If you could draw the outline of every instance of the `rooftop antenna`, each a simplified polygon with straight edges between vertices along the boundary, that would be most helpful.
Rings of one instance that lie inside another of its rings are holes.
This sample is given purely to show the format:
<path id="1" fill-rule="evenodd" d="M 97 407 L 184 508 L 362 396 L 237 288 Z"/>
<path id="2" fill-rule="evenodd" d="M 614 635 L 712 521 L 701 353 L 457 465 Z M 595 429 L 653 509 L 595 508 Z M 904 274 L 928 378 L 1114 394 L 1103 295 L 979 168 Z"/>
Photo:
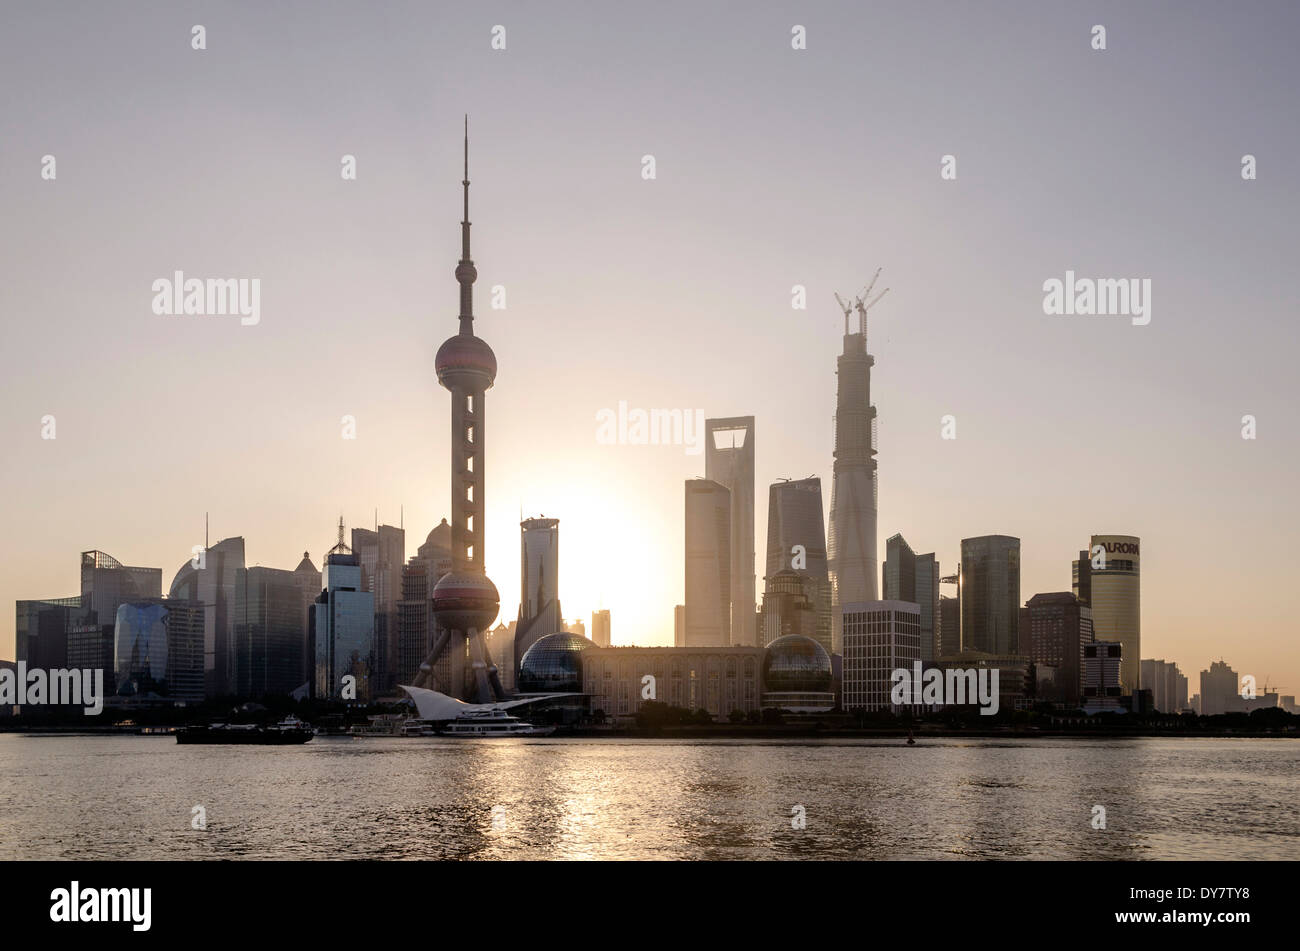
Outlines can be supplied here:
<path id="1" fill-rule="evenodd" d="M 205 542 L 204 549 L 207 550 L 209 546 L 209 513 L 205 512 Z"/>

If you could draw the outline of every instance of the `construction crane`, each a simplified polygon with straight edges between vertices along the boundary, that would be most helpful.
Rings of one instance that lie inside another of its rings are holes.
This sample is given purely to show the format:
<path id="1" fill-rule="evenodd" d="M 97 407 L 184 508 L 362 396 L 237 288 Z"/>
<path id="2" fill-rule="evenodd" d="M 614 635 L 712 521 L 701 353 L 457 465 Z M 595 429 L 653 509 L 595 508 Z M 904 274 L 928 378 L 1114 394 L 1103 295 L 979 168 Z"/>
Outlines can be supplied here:
<path id="1" fill-rule="evenodd" d="M 866 327 L 867 311 L 888 293 L 890 288 L 886 288 L 872 300 L 867 300 L 879 278 L 882 268 L 878 268 L 870 282 L 861 294 L 855 298 L 855 305 L 860 317 L 860 333 L 865 333 Z"/>
<path id="2" fill-rule="evenodd" d="M 849 319 L 853 309 L 853 305 L 846 304 L 837 292 L 835 292 L 835 297 L 844 315 L 844 332 L 847 337 L 849 331 Z"/>

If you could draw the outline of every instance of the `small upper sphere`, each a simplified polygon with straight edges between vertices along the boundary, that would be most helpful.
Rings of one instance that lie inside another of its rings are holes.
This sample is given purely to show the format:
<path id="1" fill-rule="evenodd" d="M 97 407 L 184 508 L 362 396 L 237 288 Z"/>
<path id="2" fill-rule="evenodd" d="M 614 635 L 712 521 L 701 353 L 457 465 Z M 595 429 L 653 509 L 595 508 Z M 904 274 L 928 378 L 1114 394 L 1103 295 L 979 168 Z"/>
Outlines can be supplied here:
<path id="1" fill-rule="evenodd" d="M 487 377 L 486 385 L 491 387 L 497 372 L 497 362 L 494 352 L 485 341 L 472 334 L 456 334 L 445 341 L 438 350 L 435 360 L 435 368 L 439 381 L 448 386 L 447 375 L 465 372 L 481 374 Z"/>

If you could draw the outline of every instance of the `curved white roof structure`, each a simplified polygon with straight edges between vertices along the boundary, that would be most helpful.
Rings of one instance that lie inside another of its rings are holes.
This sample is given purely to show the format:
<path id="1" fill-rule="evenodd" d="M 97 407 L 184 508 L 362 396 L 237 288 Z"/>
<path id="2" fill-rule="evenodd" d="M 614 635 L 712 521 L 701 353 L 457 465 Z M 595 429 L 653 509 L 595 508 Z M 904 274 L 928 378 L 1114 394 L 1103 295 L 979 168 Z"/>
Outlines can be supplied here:
<path id="1" fill-rule="evenodd" d="M 502 710 L 565 694 L 536 695 L 519 699 L 477 704 L 467 703 L 434 690 L 406 685 L 398 686 L 412 698 L 421 719 L 441 721 L 455 719 L 475 712 Z"/>

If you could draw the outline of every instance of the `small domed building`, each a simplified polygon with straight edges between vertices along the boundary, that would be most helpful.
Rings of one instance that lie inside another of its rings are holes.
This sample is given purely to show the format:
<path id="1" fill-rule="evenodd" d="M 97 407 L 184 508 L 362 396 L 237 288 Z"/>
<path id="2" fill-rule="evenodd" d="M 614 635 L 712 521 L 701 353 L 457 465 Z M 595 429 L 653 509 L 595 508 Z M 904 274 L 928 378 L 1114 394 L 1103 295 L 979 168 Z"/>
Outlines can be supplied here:
<path id="1" fill-rule="evenodd" d="M 777 709 L 793 713 L 823 713 L 832 710 L 835 704 L 832 661 L 830 656 L 822 645 L 812 638 L 804 635 L 787 635 L 776 639 L 767 645 L 761 677 L 764 687 L 761 704 L 763 708 Z"/>

